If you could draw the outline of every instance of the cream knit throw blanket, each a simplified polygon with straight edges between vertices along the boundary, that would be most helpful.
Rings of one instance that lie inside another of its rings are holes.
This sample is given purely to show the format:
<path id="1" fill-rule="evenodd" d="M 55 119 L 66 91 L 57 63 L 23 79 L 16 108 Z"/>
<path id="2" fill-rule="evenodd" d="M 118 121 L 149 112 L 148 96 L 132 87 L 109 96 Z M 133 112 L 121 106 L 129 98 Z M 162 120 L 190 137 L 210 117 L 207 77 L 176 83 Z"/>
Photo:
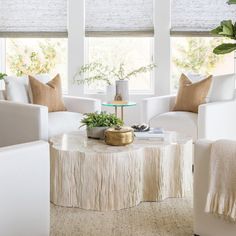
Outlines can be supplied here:
<path id="1" fill-rule="evenodd" d="M 210 161 L 210 177 L 209 186 L 206 205 L 205 212 L 215 214 L 224 218 L 231 221 L 236 221 L 236 141 L 223 140 L 219 140 L 212 144 Z"/>

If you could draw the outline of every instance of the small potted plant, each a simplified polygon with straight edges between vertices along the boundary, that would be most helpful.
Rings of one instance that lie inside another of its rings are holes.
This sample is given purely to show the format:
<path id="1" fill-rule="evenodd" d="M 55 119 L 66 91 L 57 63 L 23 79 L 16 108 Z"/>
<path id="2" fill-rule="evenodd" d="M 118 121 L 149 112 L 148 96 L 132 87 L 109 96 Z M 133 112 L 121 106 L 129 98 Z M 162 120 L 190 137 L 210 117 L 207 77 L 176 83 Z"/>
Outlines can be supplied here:
<path id="1" fill-rule="evenodd" d="M 96 111 L 95 113 L 91 113 L 85 114 L 83 119 L 81 120 L 82 126 L 86 126 L 87 128 L 87 134 L 88 138 L 103 139 L 104 139 L 104 133 L 106 129 L 112 127 L 119 126 L 123 125 L 123 121 L 115 116 L 114 114 L 109 114 L 105 112 L 97 113 Z"/>

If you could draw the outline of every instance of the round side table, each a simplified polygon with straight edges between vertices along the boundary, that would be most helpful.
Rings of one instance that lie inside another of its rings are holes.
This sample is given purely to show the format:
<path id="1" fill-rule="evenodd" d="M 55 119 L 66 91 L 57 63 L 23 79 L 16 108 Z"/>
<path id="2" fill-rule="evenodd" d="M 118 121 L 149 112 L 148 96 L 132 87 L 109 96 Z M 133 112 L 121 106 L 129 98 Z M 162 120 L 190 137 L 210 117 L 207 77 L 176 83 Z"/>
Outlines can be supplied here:
<path id="1" fill-rule="evenodd" d="M 115 114 L 117 118 L 118 116 L 118 108 L 120 108 L 121 114 L 121 118 L 124 122 L 124 107 L 130 107 L 135 106 L 138 104 L 134 102 L 129 102 L 125 104 L 121 104 L 113 103 L 103 102 L 102 105 L 106 107 L 114 107 L 115 109 Z"/>

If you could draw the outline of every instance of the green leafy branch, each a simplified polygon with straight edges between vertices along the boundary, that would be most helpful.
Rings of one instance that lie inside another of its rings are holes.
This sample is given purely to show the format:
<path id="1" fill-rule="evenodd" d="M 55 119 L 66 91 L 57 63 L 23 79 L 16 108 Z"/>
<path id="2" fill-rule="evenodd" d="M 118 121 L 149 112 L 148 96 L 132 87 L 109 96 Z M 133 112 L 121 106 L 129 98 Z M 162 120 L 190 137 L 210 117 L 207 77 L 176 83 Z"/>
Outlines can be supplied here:
<path id="1" fill-rule="evenodd" d="M 136 76 L 141 73 L 146 73 L 151 71 L 157 66 L 154 64 L 149 64 L 149 65 L 141 67 L 135 70 L 134 70 L 126 75 L 125 78 L 126 79 L 128 79 L 134 76 Z"/>
<path id="2" fill-rule="evenodd" d="M 88 84 L 88 85 L 97 81 L 101 81 L 107 83 L 105 84 L 110 85 L 112 84 L 111 80 L 112 76 L 111 72 L 108 67 L 109 66 L 104 66 L 103 64 L 95 62 L 87 64 L 86 64 L 82 66 L 78 72 L 76 74 L 74 78 L 78 83 L 79 84 Z M 83 77 L 83 74 L 85 74 L 85 77 Z M 78 80 L 77 78 L 78 76 Z"/>
<path id="3" fill-rule="evenodd" d="M 127 73 L 125 70 L 124 62 L 118 65 L 120 66 L 111 68 L 109 66 L 101 64 L 102 63 L 92 62 L 81 67 L 79 71 L 76 74 L 74 78 L 79 84 L 85 84 L 83 83 L 89 84 L 93 83 L 96 81 L 102 81 L 106 83 L 107 85 L 111 85 L 112 83 L 112 79 L 114 78 L 119 80 L 123 80 L 127 79 L 128 80 L 133 77 L 135 77 L 139 74 L 142 73 L 146 73 L 154 69 L 157 66 L 154 64 L 150 64 L 146 66 L 143 66 L 132 71 Z M 85 74 L 84 78 L 83 74 Z"/>

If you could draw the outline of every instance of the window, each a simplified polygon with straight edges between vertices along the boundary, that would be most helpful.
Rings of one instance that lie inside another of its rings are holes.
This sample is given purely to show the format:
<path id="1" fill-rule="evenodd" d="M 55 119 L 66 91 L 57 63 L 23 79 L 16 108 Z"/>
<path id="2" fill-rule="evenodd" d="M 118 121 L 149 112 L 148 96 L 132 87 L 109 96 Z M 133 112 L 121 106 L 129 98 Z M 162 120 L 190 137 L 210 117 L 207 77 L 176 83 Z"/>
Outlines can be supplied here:
<path id="1" fill-rule="evenodd" d="M 127 72 L 128 72 L 139 67 L 147 65 L 152 63 L 153 51 L 153 41 L 152 37 L 89 37 L 86 38 L 87 52 L 86 56 L 87 58 L 87 63 L 94 62 L 100 62 L 111 67 L 118 67 L 120 63 L 124 63 Z M 152 91 L 153 85 L 152 72 L 149 73 L 141 74 L 136 77 L 131 79 L 129 84 L 131 92 L 136 92 L 143 93 Z M 105 88 L 105 84 L 101 83 L 93 83 L 86 88 L 87 92 L 104 92 Z"/>
<path id="2" fill-rule="evenodd" d="M 67 39 L 60 38 L 56 39 L 34 38 L 7 38 L 5 41 L 5 50 L 6 72 L 8 75 L 12 75 L 21 76 L 31 74 L 44 74 L 42 73 L 50 74 L 50 76 L 55 76 L 58 72 L 61 76 L 62 80 L 63 91 L 67 91 L 68 84 L 67 77 Z"/>
<path id="3" fill-rule="evenodd" d="M 213 49 L 224 41 L 225 43 L 225 39 L 221 38 L 205 37 L 171 37 L 172 51 L 172 69 L 171 90 L 173 94 L 178 88 L 178 81 L 181 73 L 185 73 L 188 75 L 194 75 L 198 74 L 205 75 L 209 74 L 218 75 L 234 73 L 234 53 L 229 54 L 225 55 L 216 55 L 213 53 Z"/>

